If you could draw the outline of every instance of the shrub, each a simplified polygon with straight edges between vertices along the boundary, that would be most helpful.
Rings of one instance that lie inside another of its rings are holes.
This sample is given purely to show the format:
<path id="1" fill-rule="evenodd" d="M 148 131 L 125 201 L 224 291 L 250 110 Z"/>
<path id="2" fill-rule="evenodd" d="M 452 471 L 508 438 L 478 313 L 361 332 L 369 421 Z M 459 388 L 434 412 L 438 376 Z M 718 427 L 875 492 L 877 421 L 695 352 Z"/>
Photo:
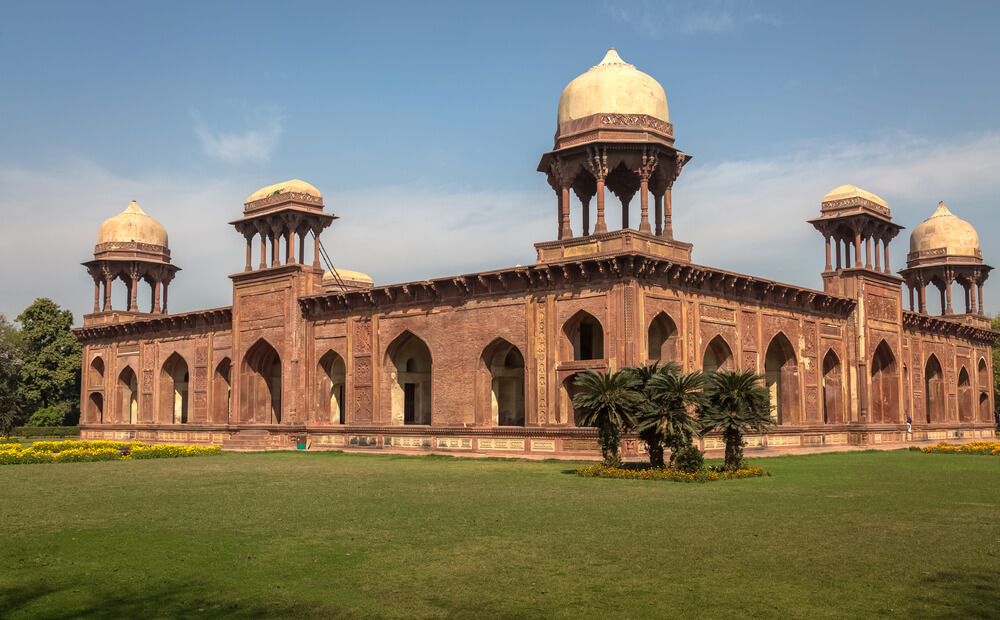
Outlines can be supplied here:
<path id="1" fill-rule="evenodd" d="M 680 450 L 675 456 L 673 466 L 680 471 L 687 473 L 693 473 L 704 467 L 704 453 L 693 445 L 688 445 Z"/>
<path id="2" fill-rule="evenodd" d="M 674 469 L 667 469 L 655 467 L 624 467 L 620 468 L 608 467 L 602 464 L 596 464 L 574 471 L 580 477 L 593 477 L 642 480 L 664 480 L 676 482 L 701 483 L 733 479 L 741 479 L 757 477 L 771 477 L 771 472 L 758 467 L 748 467 L 736 470 L 728 470 L 712 468 L 701 468 L 691 474 Z"/>
<path id="3" fill-rule="evenodd" d="M 58 404 L 45 408 L 39 409 L 29 418 L 29 425 L 36 427 L 57 427 L 62 426 L 70 409 L 62 404 Z"/>
<path id="4" fill-rule="evenodd" d="M 70 427 L 45 427 L 23 426 L 14 428 L 11 434 L 13 436 L 28 438 L 37 437 L 78 437 L 80 434 L 80 429 L 74 426 Z"/>

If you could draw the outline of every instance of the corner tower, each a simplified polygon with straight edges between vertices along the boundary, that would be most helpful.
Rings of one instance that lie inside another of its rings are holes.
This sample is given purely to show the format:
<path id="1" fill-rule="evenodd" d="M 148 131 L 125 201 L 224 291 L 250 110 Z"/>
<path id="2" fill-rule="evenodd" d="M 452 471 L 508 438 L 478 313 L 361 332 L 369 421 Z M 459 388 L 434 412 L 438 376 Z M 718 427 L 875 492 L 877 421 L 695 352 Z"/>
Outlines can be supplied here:
<path id="1" fill-rule="evenodd" d="M 84 324 L 89 325 L 130 320 L 134 318 L 167 313 L 167 287 L 179 268 L 171 264 L 167 232 L 162 225 L 144 212 L 136 201 L 132 201 L 123 212 L 105 221 L 100 227 L 93 260 L 83 263 L 94 280 L 95 292 L 93 313 L 84 317 Z M 127 308 L 116 310 L 112 308 L 111 293 L 114 280 L 123 280 L 127 290 Z M 149 312 L 141 310 L 142 303 L 138 296 L 140 282 L 145 282 L 150 286 Z"/>
<path id="2" fill-rule="evenodd" d="M 821 216 L 808 221 L 826 238 L 826 262 L 823 277 L 825 292 L 850 297 L 855 295 L 851 282 L 860 275 L 887 281 L 898 287 L 899 278 L 892 274 L 889 261 L 889 242 L 904 228 L 893 222 L 888 204 L 878 196 L 852 185 L 842 185 L 832 190 L 824 196 L 821 205 Z M 835 259 L 832 251 L 835 246 Z"/>
<path id="3" fill-rule="evenodd" d="M 676 149 L 664 90 L 656 80 L 626 63 L 612 47 L 601 62 L 568 84 L 561 95 L 558 110 L 554 149 L 543 155 L 537 169 L 546 174 L 550 185 L 557 193 L 558 217 L 557 240 L 535 244 L 539 263 L 631 249 L 690 263 L 691 244 L 674 241 L 671 217 L 671 187 L 690 156 Z M 617 218 L 605 213 L 606 189 L 619 199 L 621 207 L 621 228 L 616 230 Z M 571 191 L 577 197 L 580 208 L 580 236 L 574 236 L 571 221 Z M 638 226 L 629 208 L 637 192 L 639 196 Z M 596 196 L 596 217 L 591 231 L 590 203 Z M 654 203 L 651 223 L 649 209 L 650 192 Z"/>
<path id="4" fill-rule="evenodd" d="M 900 272 L 910 290 L 910 309 L 927 315 L 926 286 L 931 283 L 939 289 L 941 297 L 941 316 L 954 315 L 951 285 L 957 281 L 964 290 L 965 312 L 959 315 L 973 322 L 989 324 L 983 309 L 983 286 L 992 267 L 983 263 L 978 234 L 972 225 L 951 213 L 942 201 L 933 214 L 912 231 L 906 269 Z M 914 292 L 918 293 L 918 307 L 914 302 Z"/>

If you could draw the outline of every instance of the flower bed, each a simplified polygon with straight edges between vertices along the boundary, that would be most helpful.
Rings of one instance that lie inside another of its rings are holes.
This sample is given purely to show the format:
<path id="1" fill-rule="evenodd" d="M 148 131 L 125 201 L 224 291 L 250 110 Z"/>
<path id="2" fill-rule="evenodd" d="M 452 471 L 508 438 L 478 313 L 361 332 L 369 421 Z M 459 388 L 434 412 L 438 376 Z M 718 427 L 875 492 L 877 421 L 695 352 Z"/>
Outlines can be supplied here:
<path id="1" fill-rule="evenodd" d="M 576 474 L 583 477 L 593 477 L 646 480 L 664 480 L 676 482 L 694 482 L 701 483 L 718 481 L 730 479 L 738 479 L 771 476 L 771 472 L 758 467 L 750 467 L 729 472 L 714 468 L 701 468 L 691 474 L 674 469 L 646 467 L 638 468 L 627 467 L 619 468 L 611 468 L 599 463 L 580 469 L 576 470 Z"/>
<path id="2" fill-rule="evenodd" d="M 129 442 L 95 441 L 86 442 L 67 440 L 63 441 L 39 441 L 27 446 L 22 447 L 18 444 L 0 444 L 0 465 L 72 462 L 86 462 L 130 460 L 220 455 L 222 450 L 217 446 L 145 445 L 137 441 Z"/>
<path id="3" fill-rule="evenodd" d="M 922 448 L 916 447 L 911 447 L 911 450 L 928 453 L 969 454 L 1000 456 L 1000 441 L 982 441 L 962 444 L 954 444 L 940 443 L 936 445 Z"/>

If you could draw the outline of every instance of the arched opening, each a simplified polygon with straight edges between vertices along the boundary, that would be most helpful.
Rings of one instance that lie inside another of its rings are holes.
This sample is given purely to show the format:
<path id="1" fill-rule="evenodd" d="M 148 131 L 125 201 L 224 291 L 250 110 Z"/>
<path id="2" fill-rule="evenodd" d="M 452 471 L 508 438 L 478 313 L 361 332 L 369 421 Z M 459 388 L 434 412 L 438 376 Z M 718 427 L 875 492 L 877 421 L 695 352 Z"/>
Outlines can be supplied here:
<path id="1" fill-rule="evenodd" d="M 974 395 L 969 374 L 964 365 L 960 371 L 958 379 L 958 399 L 959 421 L 964 422 L 974 422 Z"/>
<path id="2" fill-rule="evenodd" d="M 95 357 L 91 363 L 88 378 L 89 385 L 95 387 L 103 385 L 104 378 L 105 366 L 103 359 L 100 357 Z"/>
<path id="3" fill-rule="evenodd" d="M 161 403 L 166 411 L 170 412 L 167 422 L 177 424 L 186 424 L 188 420 L 188 391 L 189 379 L 188 366 L 182 357 L 177 353 L 173 353 L 163 365 L 161 373 Z"/>
<path id="4" fill-rule="evenodd" d="M 566 378 L 562 384 L 562 404 L 560 408 L 561 418 L 558 422 L 570 423 L 574 426 L 580 426 L 580 422 L 581 412 L 574 407 L 573 400 L 578 388 L 576 387 L 575 382 L 580 373 L 577 373 Z"/>
<path id="5" fill-rule="evenodd" d="M 393 424 L 414 425 L 430 425 L 432 420 L 432 392 L 432 359 L 429 349 L 422 339 L 407 331 L 397 337 L 387 349 L 386 358 L 389 373 L 394 378 L 390 386 L 391 419 Z"/>
<path id="6" fill-rule="evenodd" d="M 839 358 L 832 349 L 824 356 L 823 367 L 823 422 L 829 424 L 840 424 L 846 421 L 843 409 L 843 386 L 841 364 Z"/>
<path id="7" fill-rule="evenodd" d="M 651 322 L 648 331 L 648 360 L 661 362 L 674 361 L 679 362 L 678 347 L 678 330 L 673 320 L 666 314 L 661 312 Z"/>
<path id="8" fill-rule="evenodd" d="M 119 373 L 117 390 L 118 392 L 118 405 L 117 418 L 121 423 L 127 422 L 135 425 L 138 421 L 137 376 L 131 368 L 127 366 Z"/>
<path id="9" fill-rule="evenodd" d="M 213 392 L 213 421 L 220 424 L 229 422 L 231 414 L 232 398 L 231 379 L 232 381 L 232 367 L 231 360 L 227 357 L 219 363 L 213 376 L 212 388 Z"/>
<path id="10" fill-rule="evenodd" d="M 729 346 L 720 334 L 711 340 L 706 348 L 703 358 L 703 372 L 713 372 L 721 370 L 734 370 L 734 366 L 732 358 L 732 352 Z"/>
<path id="11" fill-rule="evenodd" d="M 772 408 L 771 415 L 776 424 L 785 424 L 799 422 L 798 407 L 798 369 L 794 350 L 785 335 L 780 332 L 772 338 L 765 355 L 765 382 L 770 394 Z"/>
<path id="12" fill-rule="evenodd" d="M 604 338 L 603 329 L 599 321 L 590 314 L 584 311 L 580 311 L 564 325 L 564 332 L 569 340 L 574 361 L 587 360 L 599 360 L 604 358 Z"/>
<path id="13" fill-rule="evenodd" d="M 872 360 L 871 375 L 871 393 L 870 397 L 871 423 L 898 423 L 899 399 L 899 380 L 897 363 L 887 343 L 883 339 L 876 349 Z"/>
<path id="14" fill-rule="evenodd" d="M 991 422 L 991 413 L 988 393 L 980 393 L 979 402 L 979 406 L 980 422 Z"/>
<path id="15" fill-rule="evenodd" d="M 926 423 L 932 423 L 942 422 L 946 420 L 946 408 L 945 389 L 942 368 L 936 356 L 931 355 L 927 362 L 925 370 L 925 390 L 926 412 Z"/>
<path id="16" fill-rule="evenodd" d="M 345 424 L 344 402 L 346 385 L 346 365 L 343 357 L 331 350 L 324 354 L 319 363 L 319 384 L 318 393 L 319 401 L 318 405 L 319 417 L 317 421 L 334 424 Z"/>
<path id="17" fill-rule="evenodd" d="M 262 424 L 280 424 L 282 420 L 282 369 L 280 357 L 275 349 L 264 339 L 260 339 L 249 349 L 244 357 L 240 400 L 241 418 L 246 422 Z"/>
<path id="18" fill-rule="evenodd" d="M 90 394 L 88 404 L 87 419 L 92 423 L 103 423 L 103 395 L 97 391 Z"/>
<path id="19" fill-rule="evenodd" d="M 978 365 L 978 389 L 983 390 L 987 389 L 993 384 L 991 383 L 987 364 L 985 358 L 981 358 Z"/>
<path id="20" fill-rule="evenodd" d="M 483 361 L 489 372 L 490 382 L 490 411 L 492 424 L 500 426 L 525 426 L 525 395 L 524 388 L 525 360 L 517 347 L 502 339 L 498 339 L 484 350 Z"/>

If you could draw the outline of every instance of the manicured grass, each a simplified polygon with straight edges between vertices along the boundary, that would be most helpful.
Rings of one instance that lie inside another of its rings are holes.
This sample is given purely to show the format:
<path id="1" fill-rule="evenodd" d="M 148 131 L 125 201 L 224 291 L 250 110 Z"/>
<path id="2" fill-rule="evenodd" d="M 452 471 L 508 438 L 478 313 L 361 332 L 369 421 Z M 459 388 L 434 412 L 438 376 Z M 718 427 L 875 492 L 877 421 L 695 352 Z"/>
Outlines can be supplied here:
<path id="1" fill-rule="evenodd" d="M 228 455 L 216 458 L 0 467 L 0 615 L 13 618 L 334 617 L 550 617 L 565 618 L 874 617 L 995 617 L 1000 605 L 1000 457 L 893 452 L 847 453 L 775 458 L 753 462 L 774 472 L 773 477 L 700 484 L 582 478 L 571 474 L 576 464 L 296 452 Z"/>

